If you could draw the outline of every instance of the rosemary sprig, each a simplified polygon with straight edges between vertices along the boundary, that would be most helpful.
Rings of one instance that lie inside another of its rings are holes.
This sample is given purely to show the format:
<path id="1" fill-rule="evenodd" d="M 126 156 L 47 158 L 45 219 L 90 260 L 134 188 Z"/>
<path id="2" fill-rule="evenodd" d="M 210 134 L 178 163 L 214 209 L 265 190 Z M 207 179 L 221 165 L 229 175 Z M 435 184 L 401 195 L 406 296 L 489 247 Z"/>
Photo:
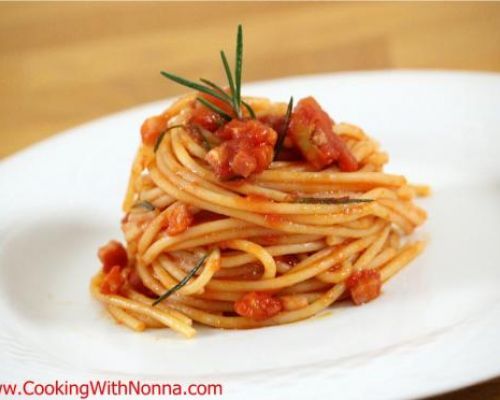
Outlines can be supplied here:
<path id="1" fill-rule="evenodd" d="M 241 97 L 242 68 L 243 62 L 243 33 L 242 26 L 239 24 L 237 32 L 235 62 L 234 75 L 231 69 L 224 51 L 219 52 L 221 57 L 230 91 L 230 95 L 221 87 L 205 79 L 200 79 L 201 83 L 195 82 L 165 71 L 160 71 L 163 76 L 177 83 L 213 97 L 230 106 L 235 117 L 239 119 L 243 119 L 242 106 L 246 108 L 251 118 L 255 118 L 255 113 L 249 104 L 243 101 Z M 197 96 L 197 100 L 207 107 L 216 112 L 226 119 L 231 119 L 234 117 L 209 100 Z"/>
<path id="2" fill-rule="evenodd" d="M 134 208 L 143 208 L 149 211 L 154 211 L 156 208 L 152 203 L 146 200 L 144 200 L 136 203 L 131 207 Z"/>
<path id="3" fill-rule="evenodd" d="M 219 114 L 225 119 L 229 122 L 232 118 L 232 117 L 220 108 L 211 102 L 201 97 L 197 97 L 197 100 L 205 106 L 213 111 L 214 111 Z"/>
<path id="4" fill-rule="evenodd" d="M 234 111 L 239 118 L 241 114 L 240 107 L 239 103 L 236 102 L 236 90 L 231 70 L 224 51 L 222 49 L 220 52 L 221 58 L 226 74 L 231 93 L 231 101 Z"/>
<path id="5" fill-rule="evenodd" d="M 159 135 L 156 141 L 154 148 L 154 152 L 156 152 L 161 144 L 162 141 L 166 133 L 171 130 L 175 128 L 186 127 L 183 125 L 174 125 L 170 127 L 169 127 Z"/>
<path id="6" fill-rule="evenodd" d="M 194 89 L 198 91 L 212 96 L 222 101 L 227 102 L 227 99 L 223 96 L 217 91 L 196 82 L 191 81 L 181 77 L 165 71 L 161 71 L 161 74 L 165 77 L 175 82 L 187 87 Z"/>
<path id="7" fill-rule="evenodd" d="M 220 86 L 209 80 L 204 78 L 200 78 L 200 81 L 213 89 L 217 91 L 228 100 L 231 101 L 232 101 L 232 99 L 230 95 L 226 93 L 226 91 Z"/>
<path id="8" fill-rule="evenodd" d="M 288 128 L 290 122 L 292 110 L 293 108 L 293 97 L 291 97 L 289 101 L 285 117 L 285 121 L 282 130 L 279 134 L 275 148 L 275 153 L 274 158 L 276 161 L 277 155 L 281 152 Z"/>
<path id="9" fill-rule="evenodd" d="M 156 299 L 151 305 L 155 306 L 180 289 L 188 283 L 189 281 L 204 264 L 210 253 L 207 253 L 197 261 L 195 265 L 181 281 L 177 284 L 169 289 L 163 294 Z"/>
<path id="10" fill-rule="evenodd" d="M 242 104 L 247 110 L 249 114 L 252 119 L 256 119 L 256 115 L 254 111 L 248 103 L 242 100 L 241 99 Z"/>
<path id="11" fill-rule="evenodd" d="M 241 24 L 238 25 L 236 46 L 235 67 L 235 91 L 234 96 L 235 100 L 233 101 L 238 105 L 238 109 L 241 102 L 241 88 L 242 72 L 243 50 L 243 37 L 242 28 Z M 241 112 L 237 115 L 241 118 Z"/>
<path id="12" fill-rule="evenodd" d="M 224 91 L 224 89 L 218 85 L 213 82 L 203 78 L 200 78 L 200 81 L 204 83 L 209 86 L 215 90 L 217 90 L 230 101 L 232 102 L 232 97 Z M 256 115 L 254 111 L 251 107 L 246 101 L 242 100 L 241 99 L 241 103 L 246 109 L 252 119 L 256 119 Z"/>
<path id="13" fill-rule="evenodd" d="M 344 204 L 361 203 L 365 203 L 372 202 L 372 199 L 350 198 L 346 196 L 342 197 L 334 198 L 325 198 L 305 197 L 301 197 L 295 200 L 296 203 L 317 204 Z"/>

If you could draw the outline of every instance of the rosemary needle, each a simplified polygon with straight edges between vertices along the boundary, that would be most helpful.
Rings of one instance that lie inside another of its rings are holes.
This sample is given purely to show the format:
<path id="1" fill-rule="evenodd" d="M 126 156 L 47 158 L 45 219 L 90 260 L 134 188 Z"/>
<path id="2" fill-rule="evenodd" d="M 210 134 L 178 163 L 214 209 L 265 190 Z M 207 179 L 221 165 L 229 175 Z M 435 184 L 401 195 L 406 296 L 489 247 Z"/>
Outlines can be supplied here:
<path id="1" fill-rule="evenodd" d="M 155 306 L 180 289 L 188 283 L 189 281 L 204 264 L 210 253 L 207 253 L 197 261 L 197 263 L 179 283 L 169 289 L 163 294 L 156 299 L 151 305 Z"/>

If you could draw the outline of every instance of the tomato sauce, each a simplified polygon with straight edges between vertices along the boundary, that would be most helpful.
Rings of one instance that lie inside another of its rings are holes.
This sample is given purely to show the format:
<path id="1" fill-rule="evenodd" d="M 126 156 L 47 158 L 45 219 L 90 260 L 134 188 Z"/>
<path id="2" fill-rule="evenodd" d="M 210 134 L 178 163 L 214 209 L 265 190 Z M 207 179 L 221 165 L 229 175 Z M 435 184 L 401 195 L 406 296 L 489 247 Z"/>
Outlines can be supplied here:
<path id="1" fill-rule="evenodd" d="M 246 178 L 253 174 L 258 173 L 266 169 L 273 160 L 274 148 L 277 138 L 277 133 L 271 128 L 256 120 L 238 120 L 234 119 L 216 131 L 216 135 L 225 141 L 220 145 L 209 151 L 205 159 L 211 166 L 217 176 L 221 179 L 225 180 L 240 177 Z"/>
<path id="2" fill-rule="evenodd" d="M 168 235 L 172 236 L 177 235 L 187 230 L 192 224 L 194 220 L 194 217 L 189 208 L 186 204 L 182 203 L 176 203 L 168 208 L 166 214 L 166 231 Z"/>
<path id="3" fill-rule="evenodd" d="M 103 272 L 106 273 L 110 271 L 112 267 L 116 266 L 116 265 L 122 268 L 126 267 L 128 263 L 128 258 L 127 253 L 125 249 L 121 243 L 115 240 L 113 240 L 98 249 L 98 257 L 102 264 Z"/>
<path id="4" fill-rule="evenodd" d="M 118 294 L 125 281 L 122 273 L 122 269 L 119 265 L 114 265 L 105 275 L 100 287 L 101 293 L 106 294 Z"/>
<path id="5" fill-rule="evenodd" d="M 282 215 L 269 213 L 270 214 L 264 214 L 265 221 L 272 225 L 276 226 L 282 224 L 285 220 L 286 219 L 281 216 Z"/>
<path id="6" fill-rule="evenodd" d="M 205 105 L 198 101 L 193 102 L 191 116 L 189 120 L 189 124 L 197 125 L 211 132 L 214 132 L 223 125 L 225 121 L 223 117 L 218 113 L 205 106 Z M 213 104 L 230 116 L 234 117 L 234 113 L 231 107 L 226 103 L 210 95 L 203 93 L 198 93 L 198 97 L 201 97 Z"/>
<path id="7" fill-rule="evenodd" d="M 381 285 L 382 285 L 380 273 L 376 270 L 361 270 L 353 273 L 346 281 L 346 285 L 353 301 L 357 305 L 366 303 L 378 297 L 381 292 Z"/>
<path id="8" fill-rule="evenodd" d="M 337 161 L 341 171 L 349 172 L 358 170 L 358 163 L 345 144 L 333 131 L 333 122 L 329 116 L 312 97 L 307 97 L 299 101 L 293 112 L 287 133 L 295 145 L 306 159 L 317 169 L 321 169 Z"/>
<path id="9" fill-rule="evenodd" d="M 143 143 L 147 145 L 153 146 L 156 142 L 161 133 L 166 130 L 168 121 L 164 116 L 160 115 L 158 116 L 154 116 L 146 119 L 142 125 L 140 130 Z"/>
<path id="10" fill-rule="evenodd" d="M 236 301 L 234 306 L 235 312 L 241 316 L 249 318 L 256 321 L 259 321 L 267 319 L 279 313 L 283 308 L 281 301 L 269 294 L 264 292 L 254 292 L 245 293 L 243 297 Z"/>

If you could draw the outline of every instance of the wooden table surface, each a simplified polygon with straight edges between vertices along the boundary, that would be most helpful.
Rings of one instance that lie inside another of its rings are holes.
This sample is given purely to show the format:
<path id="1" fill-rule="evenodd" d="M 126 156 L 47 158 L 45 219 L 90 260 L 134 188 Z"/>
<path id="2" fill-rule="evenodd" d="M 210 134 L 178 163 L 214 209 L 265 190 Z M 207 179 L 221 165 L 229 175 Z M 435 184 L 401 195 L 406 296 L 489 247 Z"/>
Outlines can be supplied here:
<path id="1" fill-rule="evenodd" d="M 4 157 L 62 130 L 100 116 L 145 102 L 178 94 L 184 90 L 162 79 L 158 72 L 163 68 L 190 77 L 202 76 L 220 80 L 222 76 L 217 51 L 223 47 L 232 53 L 236 24 L 242 22 L 245 28 L 245 81 L 251 81 L 292 75 L 339 71 L 396 68 L 433 68 L 500 71 L 500 3 L 261 3 L 0 3 L 0 157 Z M 500 378 L 486 383 L 434 398 L 442 400 L 463 399 L 471 400 L 500 399 Z"/>

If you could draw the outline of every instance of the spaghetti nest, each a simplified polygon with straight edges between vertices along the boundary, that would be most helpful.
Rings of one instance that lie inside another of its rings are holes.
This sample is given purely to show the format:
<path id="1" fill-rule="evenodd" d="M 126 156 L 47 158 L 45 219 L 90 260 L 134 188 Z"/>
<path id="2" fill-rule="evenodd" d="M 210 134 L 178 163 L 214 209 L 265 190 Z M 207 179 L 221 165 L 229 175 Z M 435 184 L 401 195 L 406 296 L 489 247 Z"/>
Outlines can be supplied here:
<path id="1" fill-rule="evenodd" d="M 143 130 L 143 142 L 134 161 L 127 195 L 124 202 L 125 216 L 122 221 L 127 251 L 117 242 L 111 242 L 99 250 L 103 268 L 91 282 L 91 293 L 104 305 L 115 320 L 135 330 L 168 327 L 188 337 L 194 336 L 193 321 L 218 328 L 242 329 L 290 323 L 311 317 L 340 300 L 349 299 L 359 305 L 379 296 L 381 286 L 422 251 L 424 243 L 406 238 L 426 220 L 426 213 L 413 202 L 414 197 L 428 194 L 428 188 L 408 184 L 403 176 L 384 173 L 383 168 L 389 156 L 358 127 L 348 124 L 330 124 L 334 133 L 356 162 L 356 171 L 343 172 L 335 160 L 321 169 L 309 160 L 289 130 L 283 143 L 282 158 L 274 156 L 264 170 L 255 172 L 246 177 L 222 177 L 209 155 L 229 140 L 216 130 L 194 124 L 197 108 L 194 96 L 186 96 L 161 115 L 163 123 L 152 141 L 147 139 L 148 129 Z M 257 120 L 277 131 L 286 114 L 287 105 L 262 99 L 247 98 Z"/>

